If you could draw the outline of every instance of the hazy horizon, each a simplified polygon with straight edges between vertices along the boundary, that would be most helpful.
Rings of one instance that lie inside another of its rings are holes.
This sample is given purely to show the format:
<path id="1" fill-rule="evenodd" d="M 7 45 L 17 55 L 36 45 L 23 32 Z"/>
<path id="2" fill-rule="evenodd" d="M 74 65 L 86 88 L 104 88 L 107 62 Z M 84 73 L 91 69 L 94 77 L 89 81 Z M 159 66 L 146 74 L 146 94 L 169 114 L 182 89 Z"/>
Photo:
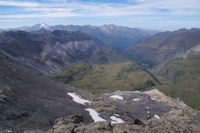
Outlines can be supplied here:
<path id="1" fill-rule="evenodd" d="M 200 28 L 200 4 L 199 0 L 175 0 L 177 1 L 171 0 L 110 0 L 109 1 L 105 0 L 98 1 L 96 0 L 32 0 L 28 1 L 22 0 L 0 0 L 0 28 L 15 28 L 25 26 L 31 26 L 38 23 L 45 23 L 48 25 L 87 25 L 91 25 L 98 26 L 106 24 L 112 24 L 120 26 L 125 26 L 135 28 L 149 29 L 156 30 L 162 30 L 160 31 L 171 30 L 169 31 L 185 28 L 189 29 L 192 28 Z"/>
<path id="2" fill-rule="evenodd" d="M 187 28 L 184 27 L 175 29 L 167 30 L 169 29 L 154 29 L 148 28 L 138 27 L 134 27 L 123 25 L 109 24 L 96 25 L 88 24 L 84 24 L 80 25 L 76 24 L 66 24 L 68 25 L 63 24 L 49 25 L 47 23 L 43 22 L 39 23 L 36 23 L 32 25 L 33 24 L 29 25 L 23 25 L 18 27 L 8 28 L 0 28 L 2 30 L 6 30 L 4 31 L 10 30 L 14 30 L 20 28 L 27 27 L 31 27 L 38 24 L 45 24 L 51 27 L 51 26 L 55 26 L 59 25 L 68 26 L 72 25 L 75 26 L 89 26 L 87 25 L 99 27 L 106 25 L 114 25 L 120 27 L 120 26 L 129 28 L 133 28 L 140 29 L 149 30 L 161 32 L 171 31 L 175 31 L 183 29 L 189 29 L 187 30 L 198 28 L 199 30 L 199 27 L 195 27 Z"/>

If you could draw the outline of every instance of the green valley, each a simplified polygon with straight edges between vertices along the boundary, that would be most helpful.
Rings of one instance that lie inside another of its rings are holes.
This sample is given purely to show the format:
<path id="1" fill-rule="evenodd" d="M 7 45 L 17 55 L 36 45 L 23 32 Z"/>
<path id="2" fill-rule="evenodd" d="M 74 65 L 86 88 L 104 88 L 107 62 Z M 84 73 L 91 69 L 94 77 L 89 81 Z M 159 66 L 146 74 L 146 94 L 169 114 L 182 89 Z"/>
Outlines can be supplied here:
<path id="1" fill-rule="evenodd" d="M 149 72 L 135 63 L 129 61 L 125 62 L 114 63 L 100 64 L 96 64 L 92 65 L 86 64 L 74 64 L 72 65 L 65 71 L 53 77 L 56 81 L 57 80 L 67 83 L 72 86 L 76 88 L 89 90 L 90 91 L 96 93 L 111 92 L 119 90 L 144 90 L 153 86 L 160 83 L 149 73 Z"/>

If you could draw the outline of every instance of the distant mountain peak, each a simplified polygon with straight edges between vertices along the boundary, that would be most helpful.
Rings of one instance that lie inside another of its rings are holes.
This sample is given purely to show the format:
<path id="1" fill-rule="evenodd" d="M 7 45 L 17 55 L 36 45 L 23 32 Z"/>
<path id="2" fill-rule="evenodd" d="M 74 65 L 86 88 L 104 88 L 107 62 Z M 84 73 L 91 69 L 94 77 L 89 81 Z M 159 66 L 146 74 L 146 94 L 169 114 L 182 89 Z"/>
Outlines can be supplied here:
<path id="1" fill-rule="evenodd" d="M 33 25 L 32 28 L 34 30 L 38 30 L 43 29 L 48 30 L 49 28 L 49 26 L 47 24 L 43 23 L 38 23 L 40 24 Z"/>

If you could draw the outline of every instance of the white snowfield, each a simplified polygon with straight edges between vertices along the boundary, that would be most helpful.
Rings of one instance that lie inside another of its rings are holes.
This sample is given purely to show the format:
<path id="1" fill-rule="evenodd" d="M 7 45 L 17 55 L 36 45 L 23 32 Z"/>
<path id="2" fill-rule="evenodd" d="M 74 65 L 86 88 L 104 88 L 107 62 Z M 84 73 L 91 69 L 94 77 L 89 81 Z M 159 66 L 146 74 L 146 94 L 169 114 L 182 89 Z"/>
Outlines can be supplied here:
<path id="1" fill-rule="evenodd" d="M 111 120 L 111 124 L 123 123 L 125 122 L 121 119 L 114 116 L 111 116 L 110 118 Z"/>
<path id="2" fill-rule="evenodd" d="M 109 97 L 115 99 L 123 100 L 123 97 L 118 95 L 113 95 Z"/>
<path id="3" fill-rule="evenodd" d="M 87 103 L 90 104 L 91 102 L 91 101 L 83 99 L 82 99 L 75 93 L 66 93 L 71 97 L 72 97 L 74 102 L 84 105 Z"/>
<path id="4" fill-rule="evenodd" d="M 94 122 L 98 122 L 107 121 L 105 119 L 101 118 L 97 112 L 93 109 L 89 108 L 88 108 L 84 110 L 88 111 L 90 116 L 91 116 L 94 121 Z"/>
<path id="5" fill-rule="evenodd" d="M 135 98 L 132 100 L 135 102 L 140 100 L 141 99 Z"/>
<path id="6" fill-rule="evenodd" d="M 154 117 L 158 119 L 160 119 L 160 117 L 159 116 L 155 114 Z"/>

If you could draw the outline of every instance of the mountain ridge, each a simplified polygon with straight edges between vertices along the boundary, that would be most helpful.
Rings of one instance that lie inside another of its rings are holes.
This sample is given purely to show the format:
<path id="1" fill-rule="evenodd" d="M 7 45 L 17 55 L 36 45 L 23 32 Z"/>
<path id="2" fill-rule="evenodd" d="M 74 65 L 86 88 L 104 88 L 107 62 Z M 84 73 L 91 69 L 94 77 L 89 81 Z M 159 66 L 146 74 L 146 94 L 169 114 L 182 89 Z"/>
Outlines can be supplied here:
<path id="1" fill-rule="evenodd" d="M 118 26 L 111 24 L 99 26 L 85 25 L 61 25 L 49 26 L 45 24 L 41 23 L 42 24 L 38 24 L 31 26 L 26 26 L 13 29 L 8 29 L 11 30 L 15 30 L 13 31 L 20 30 L 31 32 L 39 30 L 43 28 L 50 31 L 57 30 L 77 31 L 81 31 L 82 32 L 98 39 L 104 41 L 105 44 L 110 45 L 119 50 L 123 50 L 131 45 L 143 37 L 152 35 L 159 32 L 160 31 L 152 30 L 147 30 L 139 28 L 132 28 L 124 26 Z"/>
<path id="2" fill-rule="evenodd" d="M 170 31 L 166 32 L 159 33 L 150 37 L 146 37 L 140 40 L 129 48 L 128 47 L 124 53 L 124 54 L 131 59 L 140 63 L 148 67 L 152 67 L 158 65 L 158 64 L 171 58 L 177 54 L 177 53 L 184 52 L 197 45 L 200 43 L 200 39 L 199 37 L 200 33 L 200 29 L 194 29 L 194 28 L 189 30 L 187 29 L 181 29 L 177 31 L 169 32 Z"/>

